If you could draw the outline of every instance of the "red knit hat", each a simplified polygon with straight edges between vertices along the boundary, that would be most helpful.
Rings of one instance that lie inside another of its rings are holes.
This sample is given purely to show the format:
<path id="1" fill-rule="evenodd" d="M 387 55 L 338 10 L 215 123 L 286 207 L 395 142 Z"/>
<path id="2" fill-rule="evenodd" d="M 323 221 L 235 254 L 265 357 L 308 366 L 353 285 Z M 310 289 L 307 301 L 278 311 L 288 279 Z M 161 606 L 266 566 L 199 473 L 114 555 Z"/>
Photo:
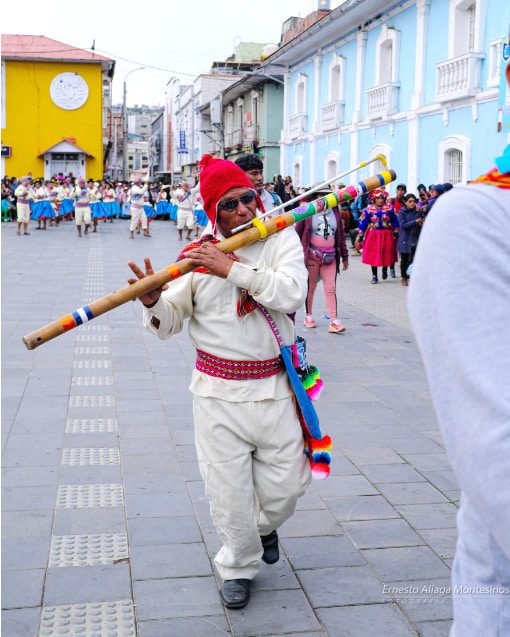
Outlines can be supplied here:
<path id="1" fill-rule="evenodd" d="M 232 161 L 213 158 L 210 154 L 204 154 L 199 163 L 202 169 L 200 173 L 200 193 L 203 200 L 204 209 L 214 228 L 216 221 L 216 211 L 217 205 L 223 195 L 231 189 L 242 187 L 253 189 L 252 183 L 242 169 Z M 257 194 L 257 202 L 259 209 L 263 210 L 263 205 Z"/>

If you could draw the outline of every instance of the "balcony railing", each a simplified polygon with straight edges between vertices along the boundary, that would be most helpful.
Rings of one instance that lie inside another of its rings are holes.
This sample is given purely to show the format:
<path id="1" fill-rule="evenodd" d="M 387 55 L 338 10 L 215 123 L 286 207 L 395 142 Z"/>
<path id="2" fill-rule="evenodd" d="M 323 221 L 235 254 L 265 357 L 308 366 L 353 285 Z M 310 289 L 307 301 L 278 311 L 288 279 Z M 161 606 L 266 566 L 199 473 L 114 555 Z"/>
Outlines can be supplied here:
<path id="1" fill-rule="evenodd" d="M 336 101 L 323 105 L 321 108 L 321 125 L 322 131 L 327 131 L 337 129 L 344 123 L 345 103 L 344 101 Z"/>
<path id="2" fill-rule="evenodd" d="M 480 90 L 480 74 L 481 64 L 484 54 L 471 52 L 445 61 L 437 65 L 436 86 L 436 100 L 440 102 L 458 99 L 473 95 Z"/>
<path id="3" fill-rule="evenodd" d="M 387 83 L 367 89 L 368 105 L 368 119 L 374 119 L 390 116 L 398 111 L 398 105 L 399 83 Z"/>
<path id="4" fill-rule="evenodd" d="M 297 113 L 289 118 L 288 123 L 288 134 L 290 141 L 301 137 L 305 130 L 307 119 L 306 113 Z"/>
<path id="5" fill-rule="evenodd" d="M 233 147 L 237 146 L 241 146 L 243 142 L 243 133 L 242 129 L 237 129 L 232 132 L 232 145 Z"/>
<path id="6" fill-rule="evenodd" d="M 244 127 L 243 131 L 244 135 L 244 145 L 249 145 L 254 142 L 258 142 L 259 137 L 258 136 L 258 124 L 252 124 Z"/>

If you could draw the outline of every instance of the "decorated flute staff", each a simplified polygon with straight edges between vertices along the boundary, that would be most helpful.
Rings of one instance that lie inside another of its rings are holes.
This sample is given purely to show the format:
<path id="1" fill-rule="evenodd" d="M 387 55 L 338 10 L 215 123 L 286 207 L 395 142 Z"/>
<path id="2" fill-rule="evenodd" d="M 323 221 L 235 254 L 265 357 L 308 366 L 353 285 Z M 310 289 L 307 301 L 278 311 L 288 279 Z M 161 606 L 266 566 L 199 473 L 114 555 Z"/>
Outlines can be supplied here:
<path id="1" fill-rule="evenodd" d="M 306 197 L 314 193 L 329 187 L 340 179 L 367 166 L 372 163 L 379 161 L 386 169 L 387 165 L 387 161 L 386 156 L 382 154 L 378 154 L 373 159 L 362 162 L 355 167 L 350 169 L 314 186 L 306 191 Z M 293 204 L 301 201 L 304 194 L 300 194 L 292 199 L 275 207 L 258 217 L 259 219 L 263 220 L 268 217 L 273 217 L 275 213 Z M 239 226 L 233 230 L 233 234 L 237 234 L 246 228 L 253 226 L 251 221 Z"/>
<path id="2" fill-rule="evenodd" d="M 121 305 L 153 290 L 196 269 L 196 267 L 189 258 L 185 258 L 110 294 L 59 318 L 52 322 L 22 337 L 25 346 L 31 350 L 62 334 L 71 330 Z M 217 249 L 225 253 L 231 253 L 245 245 L 249 245 L 265 238 L 317 213 L 336 206 L 343 202 L 349 201 L 395 180 L 397 176 L 393 170 L 384 170 L 378 174 L 313 201 L 300 206 L 293 210 L 263 221 L 259 218 L 254 219 L 251 227 L 216 244 Z"/>

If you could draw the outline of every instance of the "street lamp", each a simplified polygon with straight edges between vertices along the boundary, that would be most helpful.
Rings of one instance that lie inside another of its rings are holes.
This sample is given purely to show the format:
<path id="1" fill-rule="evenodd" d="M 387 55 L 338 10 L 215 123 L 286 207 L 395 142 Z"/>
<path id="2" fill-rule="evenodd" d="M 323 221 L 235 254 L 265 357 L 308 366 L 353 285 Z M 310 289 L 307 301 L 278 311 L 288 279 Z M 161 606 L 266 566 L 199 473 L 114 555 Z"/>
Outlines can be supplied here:
<path id="1" fill-rule="evenodd" d="M 123 86 L 123 180 L 127 182 L 128 176 L 127 146 L 128 138 L 127 106 L 127 86 L 126 82 L 129 75 L 137 71 L 143 70 L 146 68 L 142 66 L 132 70 L 125 76 Z"/>
<path id="2" fill-rule="evenodd" d="M 170 181 L 173 186 L 173 127 L 172 123 L 173 113 L 173 85 L 180 80 L 176 77 L 172 76 L 167 83 L 165 107 L 165 123 L 166 133 L 165 138 L 166 146 L 165 144 L 166 156 L 166 168 L 170 170 Z M 168 92 L 170 92 L 170 110 L 168 106 L 169 101 L 168 96 Z"/>

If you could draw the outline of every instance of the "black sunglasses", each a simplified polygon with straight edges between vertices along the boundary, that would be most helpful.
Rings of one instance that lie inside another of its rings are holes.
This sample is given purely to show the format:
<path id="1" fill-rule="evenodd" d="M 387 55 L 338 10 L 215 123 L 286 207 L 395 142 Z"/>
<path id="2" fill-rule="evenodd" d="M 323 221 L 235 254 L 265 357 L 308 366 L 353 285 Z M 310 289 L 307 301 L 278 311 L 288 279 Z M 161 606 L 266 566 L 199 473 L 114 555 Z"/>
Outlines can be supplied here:
<path id="1" fill-rule="evenodd" d="M 228 199 L 227 201 L 223 202 L 218 202 L 217 208 L 220 209 L 232 212 L 232 211 L 236 210 L 240 202 L 244 205 L 251 203 L 256 197 L 256 193 L 253 191 L 249 191 L 237 198 Z"/>

